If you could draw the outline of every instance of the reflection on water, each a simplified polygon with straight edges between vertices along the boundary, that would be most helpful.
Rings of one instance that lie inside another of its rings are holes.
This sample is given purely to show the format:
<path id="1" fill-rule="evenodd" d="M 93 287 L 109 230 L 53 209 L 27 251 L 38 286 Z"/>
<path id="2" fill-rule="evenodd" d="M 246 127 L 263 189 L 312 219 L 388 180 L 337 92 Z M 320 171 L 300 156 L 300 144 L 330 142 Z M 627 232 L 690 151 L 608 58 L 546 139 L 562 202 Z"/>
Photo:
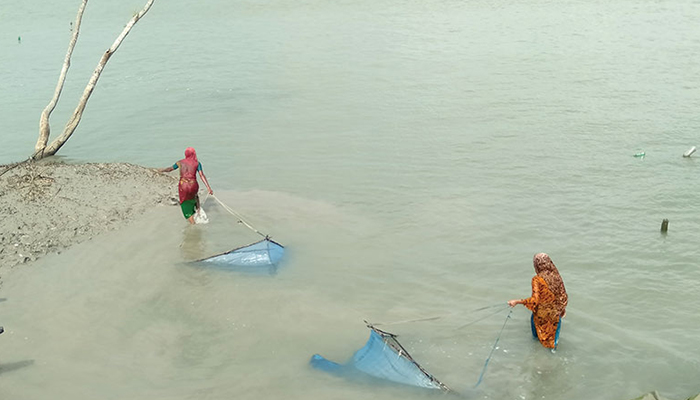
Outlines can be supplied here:
<path id="1" fill-rule="evenodd" d="M 182 229 L 182 241 L 179 247 L 180 247 L 181 255 L 183 260 L 192 261 L 201 259 L 206 257 L 205 250 L 205 244 L 202 238 L 203 230 L 204 228 L 200 225 L 188 225 Z"/>
<path id="2" fill-rule="evenodd" d="M 0 376 L 10 372 L 30 366 L 34 364 L 34 360 L 25 360 L 21 361 L 3 363 L 0 363 Z"/>

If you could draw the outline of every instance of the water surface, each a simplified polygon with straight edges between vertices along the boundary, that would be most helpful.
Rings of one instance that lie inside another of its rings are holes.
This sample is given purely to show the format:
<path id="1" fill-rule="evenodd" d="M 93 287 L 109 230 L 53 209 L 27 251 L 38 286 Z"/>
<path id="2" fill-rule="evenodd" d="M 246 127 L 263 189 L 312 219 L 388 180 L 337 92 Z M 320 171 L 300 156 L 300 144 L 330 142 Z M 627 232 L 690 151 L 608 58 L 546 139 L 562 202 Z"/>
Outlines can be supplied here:
<path id="1" fill-rule="evenodd" d="M 445 314 L 437 321 L 392 326 L 412 355 L 437 377 L 467 397 L 502 399 L 627 399 L 653 389 L 672 399 L 700 392 L 697 349 L 699 271 L 697 267 L 699 224 L 697 161 L 680 156 L 697 142 L 699 123 L 700 2 L 692 1 L 403 1 L 211 1 L 196 7 L 182 1 L 157 2 L 108 64 L 76 133 L 59 154 L 71 161 L 123 161 L 163 167 L 182 157 L 184 147 L 195 146 L 211 183 L 224 201 L 289 248 L 289 260 L 274 277 L 249 276 L 185 267 L 183 261 L 257 240 L 214 204 L 207 203 L 211 225 L 187 228 L 174 208 L 156 210 L 135 225 L 46 258 L 8 278 L 2 293 L 2 364 L 20 366 L 0 374 L 0 389 L 14 398 L 233 398 L 424 398 L 427 394 L 401 388 L 350 383 L 310 370 L 306 361 L 316 351 L 341 361 L 362 345 L 368 334 L 362 319 L 383 323 Z M 43 4 L 36 0 L 0 5 L 0 133 L 0 163 L 26 158 L 36 139 L 39 113 L 52 95 L 78 3 L 64 0 Z M 558 351 L 553 356 L 529 337 L 526 309 L 515 309 L 478 391 L 472 388 L 506 315 L 500 315 L 463 329 L 456 328 L 478 317 L 469 310 L 529 295 L 533 253 L 548 252 L 561 270 L 571 300 Z M 141 2 L 89 3 L 62 100 L 52 119 L 53 130 L 60 131 L 98 60 Z M 658 233 L 663 218 L 670 219 L 669 235 Z"/>

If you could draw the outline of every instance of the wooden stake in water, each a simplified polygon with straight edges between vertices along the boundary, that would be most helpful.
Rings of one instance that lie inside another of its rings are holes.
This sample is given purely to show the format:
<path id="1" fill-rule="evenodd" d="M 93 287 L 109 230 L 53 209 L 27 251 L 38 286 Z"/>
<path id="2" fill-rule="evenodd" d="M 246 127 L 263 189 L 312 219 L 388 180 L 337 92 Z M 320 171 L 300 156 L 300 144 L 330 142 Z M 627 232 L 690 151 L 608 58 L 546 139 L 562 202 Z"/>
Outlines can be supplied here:
<path id="1" fill-rule="evenodd" d="M 669 220 L 667 219 L 663 219 L 661 226 L 661 233 L 667 233 Z"/>

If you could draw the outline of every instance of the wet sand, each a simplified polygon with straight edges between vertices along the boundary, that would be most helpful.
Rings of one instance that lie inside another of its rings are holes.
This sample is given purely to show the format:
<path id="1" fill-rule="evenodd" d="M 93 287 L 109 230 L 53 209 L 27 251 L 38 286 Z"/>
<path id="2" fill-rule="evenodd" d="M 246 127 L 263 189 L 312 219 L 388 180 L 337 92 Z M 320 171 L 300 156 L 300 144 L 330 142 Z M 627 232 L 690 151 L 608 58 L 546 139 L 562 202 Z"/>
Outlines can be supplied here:
<path id="1" fill-rule="evenodd" d="M 124 163 L 101 163 L 69 164 L 43 161 L 35 163 L 21 164 L 10 169 L 0 166 L 0 211 L 3 221 L 0 227 L 0 281 L 8 269 L 33 261 L 49 253 L 59 253 L 67 247 L 90 239 L 101 233 L 119 228 L 153 207 L 177 205 L 177 177 L 159 172 L 155 169 Z"/>

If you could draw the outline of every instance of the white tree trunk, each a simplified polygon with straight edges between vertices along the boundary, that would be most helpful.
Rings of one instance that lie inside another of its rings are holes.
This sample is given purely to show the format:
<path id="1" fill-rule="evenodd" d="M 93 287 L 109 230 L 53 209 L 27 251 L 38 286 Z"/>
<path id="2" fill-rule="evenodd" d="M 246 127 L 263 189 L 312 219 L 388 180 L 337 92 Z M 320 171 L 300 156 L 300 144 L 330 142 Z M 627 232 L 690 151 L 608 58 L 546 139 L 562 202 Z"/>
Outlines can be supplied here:
<path id="1" fill-rule="evenodd" d="M 72 135 L 80 122 L 84 110 L 88 101 L 106 64 L 112 55 L 119 47 L 124 39 L 136 23 L 148 12 L 155 0 L 148 0 L 144 8 L 131 19 L 109 49 L 104 53 L 92 75 L 72 116 L 66 125 L 62 134 L 54 140 L 45 148 L 40 157 L 34 157 L 36 159 L 54 155 L 65 143 Z"/>
<path id="2" fill-rule="evenodd" d="M 41 114 L 40 121 L 40 130 L 39 137 L 35 146 L 35 151 L 32 158 L 42 158 L 50 135 L 50 129 L 49 118 L 56 105 L 61 93 L 71 61 L 72 52 L 77 42 L 78 37 L 83 14 L 88 0 L 83 0 L 78 11 L 73 31 L 63 65 L 53 97 Z"/>

